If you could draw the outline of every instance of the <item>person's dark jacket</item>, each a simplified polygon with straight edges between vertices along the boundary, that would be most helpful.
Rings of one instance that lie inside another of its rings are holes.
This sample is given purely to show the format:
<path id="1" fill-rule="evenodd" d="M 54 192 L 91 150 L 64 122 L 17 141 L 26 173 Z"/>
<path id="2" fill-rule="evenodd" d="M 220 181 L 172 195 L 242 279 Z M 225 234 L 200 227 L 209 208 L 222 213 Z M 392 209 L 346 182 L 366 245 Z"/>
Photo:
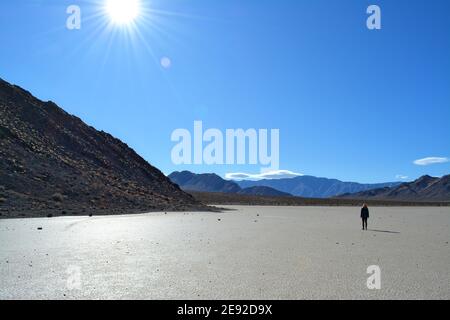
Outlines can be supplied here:
<path id="1" fill-rule="evenodd" d="M 363 207 L 361 210 L 361 218 L 365 218 L 365 219 L 369 218 L 369 209 L 367 207 Z"/>

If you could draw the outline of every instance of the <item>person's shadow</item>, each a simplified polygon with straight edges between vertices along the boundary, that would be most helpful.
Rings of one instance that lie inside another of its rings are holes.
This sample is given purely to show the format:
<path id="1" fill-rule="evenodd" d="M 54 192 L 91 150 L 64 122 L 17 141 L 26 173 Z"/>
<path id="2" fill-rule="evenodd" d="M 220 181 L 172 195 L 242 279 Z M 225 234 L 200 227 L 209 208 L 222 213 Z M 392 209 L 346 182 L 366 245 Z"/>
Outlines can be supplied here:
<path id="1" fill-rule="evenodd" d="M 396 234 L 400 234 L 400 232 L 394 231 L 381 230 L 371 229 L 367 229 L 367 231 L 377 232 L 384 233 Z"/>

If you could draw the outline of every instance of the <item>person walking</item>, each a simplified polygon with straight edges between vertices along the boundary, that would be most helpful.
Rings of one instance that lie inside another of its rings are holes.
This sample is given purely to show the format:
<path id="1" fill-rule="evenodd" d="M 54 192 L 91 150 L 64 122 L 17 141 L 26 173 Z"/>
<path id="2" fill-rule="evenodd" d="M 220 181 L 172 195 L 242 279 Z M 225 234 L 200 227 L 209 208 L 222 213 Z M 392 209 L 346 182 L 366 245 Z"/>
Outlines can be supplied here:
<path id="1" fill-rule="evenodd" d="M 367 224 L 369 216 L 369 211 L 368 207 L 366 203 L 364 203 L 363 207 L 361 209 L 362 228 L 362 230 L 367 230 Z"/>

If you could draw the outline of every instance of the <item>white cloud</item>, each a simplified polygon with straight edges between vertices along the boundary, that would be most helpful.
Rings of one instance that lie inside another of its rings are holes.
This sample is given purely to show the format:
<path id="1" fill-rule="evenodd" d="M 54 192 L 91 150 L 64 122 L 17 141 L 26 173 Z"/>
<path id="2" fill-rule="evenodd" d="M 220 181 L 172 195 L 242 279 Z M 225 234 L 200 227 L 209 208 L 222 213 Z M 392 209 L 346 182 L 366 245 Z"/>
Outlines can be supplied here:
<path id="1" fill-rule="evenodd" d="M 426 166 L 434 164 L 446 163 L 450 161 L 450 159 L 445 157 L 426 157 L 428 158 L 419 159 L 414 161 L 413 163 L 416 165 L 422 166 Z"/>
<path id="2" fill-rule="evenodd" d="M 403 175 L 396 175 L 396 179 L 405 180 L 406 180 L 410 177 Z"/>
<path id="3" fill-rule="evenodd" d="M 297 173 L 291 171 L 285 170 L 278 170 L 274 171 L 270 171 L 259 174 L 237 173 L 227 173 L 225 176 L 226 179 L 231 180 L 252 180 L 273 179 L 277 179 L 292 178 L 300 176 L 303 176 L 303 174 Z"/>

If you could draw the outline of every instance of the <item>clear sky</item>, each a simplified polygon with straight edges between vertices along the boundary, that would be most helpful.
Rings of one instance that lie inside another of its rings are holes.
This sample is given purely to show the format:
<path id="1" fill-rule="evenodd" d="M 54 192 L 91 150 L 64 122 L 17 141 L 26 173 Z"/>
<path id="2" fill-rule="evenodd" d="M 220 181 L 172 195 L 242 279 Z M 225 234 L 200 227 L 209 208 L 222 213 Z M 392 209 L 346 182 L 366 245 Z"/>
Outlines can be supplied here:
<path id="1" fill-rule="evenodd" d="M 51 100 L 97 129 L 106 131 L 121 139 L 165 173 L 186 169 L 196 172 L 215 172 L 223 176 L 231 172 L 259 173 L 260 166 L 249 165 L 215 166 L 175 166 L 171 159 L 171 133 L 178 128 L 193 130 L 193 122 L 201 119 L 205 128 L 231 129 L 236 128 L 280 128 L 280 169 L 306 174 L 359 182 L 380 182 L 398 180 L 403 176 L 410 180 L 424 174 L 439 176 L 450 173 L 450 162 L 424 166 L 413 164 L 415 160 L 431 157 L 450 158 L 450 4 L 449 0 L 339 0 L 160 0 L 142 1 L 140 15 L 129 25 L 114 25 L 102 7 L 102 0 L 1 0 L 0 5 L 0 77 L 25 88 L 43 100 Z M 66 8 L 73 3 L 82 9 L 81 30 L 66 29 Z M 371 4 L 379 4 L 382 14 L 382 30 L 368 30 L 366 9 Z"/>

